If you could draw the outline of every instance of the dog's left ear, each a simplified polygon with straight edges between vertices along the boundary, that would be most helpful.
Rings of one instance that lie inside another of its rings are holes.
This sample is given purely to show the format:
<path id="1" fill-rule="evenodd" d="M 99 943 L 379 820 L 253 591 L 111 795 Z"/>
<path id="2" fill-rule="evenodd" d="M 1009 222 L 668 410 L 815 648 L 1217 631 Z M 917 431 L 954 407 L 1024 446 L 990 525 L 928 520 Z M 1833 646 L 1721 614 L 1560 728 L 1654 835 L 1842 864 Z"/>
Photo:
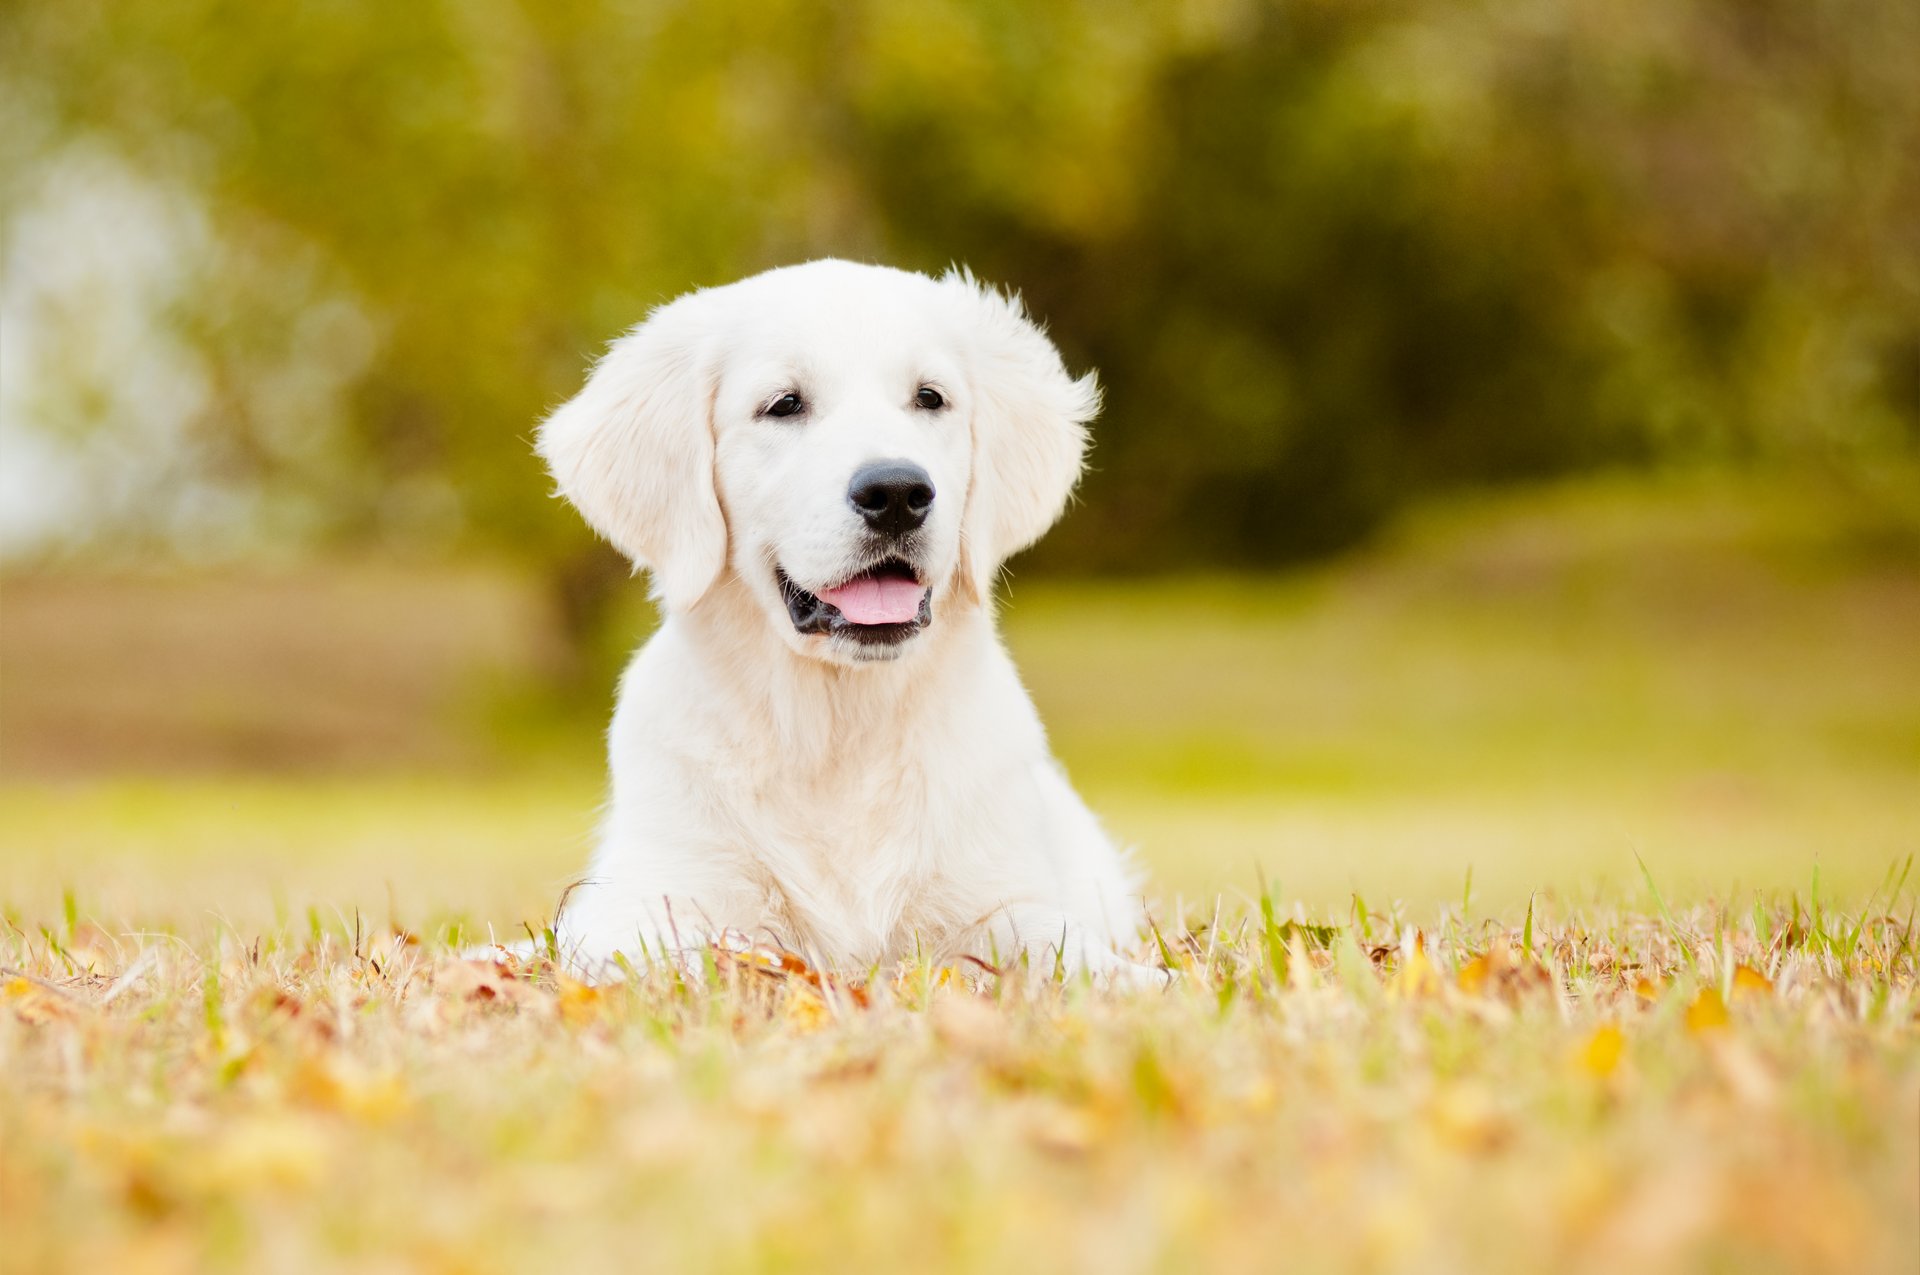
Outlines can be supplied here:
<path id="1" fill-rule="evenodd" d="M 614 343 L 595 368 L 586 386 L 540 426 L 536 445 L 560 488 L 593 528 L 653 576 L 653 594 L 670 610 L 683 611 L 695 605 L 721 576 L 727 555 L 727 527 L 715 486 L 712 411 L 714 368 L 709 349 L 713 322 L 710 292 L 695 292 L 656 309 L 645 322 Z"/>
<path id="2" fill-rule="evenodd" d="M 962 526 L 961 580 L 983 602 L 989 597 L 994 576 L 1005 559 L 1036 541 L 1059 517 L 1080 475 L 1088 442 L 1087 425 L 1099 412 L 1101 395 L 1095 374 L 1070 377 L 1055 346 L 1027 315 L 1020 299 L 977 282 L 967 271 L 950 271 L 941 282 L 963 311 L 963 324 L 971 339 L 973 469 Z"/>

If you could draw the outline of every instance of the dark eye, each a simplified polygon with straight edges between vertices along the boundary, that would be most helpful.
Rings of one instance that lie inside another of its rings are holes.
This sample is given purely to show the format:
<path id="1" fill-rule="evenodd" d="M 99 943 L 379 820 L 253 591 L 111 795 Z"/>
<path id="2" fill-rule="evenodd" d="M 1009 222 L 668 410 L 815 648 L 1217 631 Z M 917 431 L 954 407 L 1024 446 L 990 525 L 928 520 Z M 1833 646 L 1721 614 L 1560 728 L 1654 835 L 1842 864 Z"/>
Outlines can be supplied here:
<path id="1" fill-rule="evenodd" d="M 936 390 L 930 387 L 923 387 L 918 390 L 914 401 L 918 407 L 928 410 L 938 410 L 946 404 L 942 395 Z"/>
<path id="2" fill-rule="evenodd" d="M 774 401 L 764 409 L 764 414 L 773 417 L 789 417 L 799 413 L 804 409 L 805 404 L 798 394 L 789 392 Z"/>

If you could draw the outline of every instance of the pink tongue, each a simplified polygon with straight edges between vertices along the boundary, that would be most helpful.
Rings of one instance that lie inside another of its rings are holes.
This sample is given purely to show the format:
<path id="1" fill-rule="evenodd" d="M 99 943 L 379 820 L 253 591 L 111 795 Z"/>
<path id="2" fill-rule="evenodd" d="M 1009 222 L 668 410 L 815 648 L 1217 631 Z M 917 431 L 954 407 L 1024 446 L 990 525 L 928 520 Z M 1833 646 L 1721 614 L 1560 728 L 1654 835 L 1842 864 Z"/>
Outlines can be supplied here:
<path id="1" fill-rule="evenodd" d="M 837 608 L 850 623 L 862 625 L 898 624 L 912 621 L 917 617 L 924 590 L 920 584 L 911 580 L 891 577 L 875 578 L 858 578 L 840 587 L 823 590 L 817 595 L 824 601 Z"/>

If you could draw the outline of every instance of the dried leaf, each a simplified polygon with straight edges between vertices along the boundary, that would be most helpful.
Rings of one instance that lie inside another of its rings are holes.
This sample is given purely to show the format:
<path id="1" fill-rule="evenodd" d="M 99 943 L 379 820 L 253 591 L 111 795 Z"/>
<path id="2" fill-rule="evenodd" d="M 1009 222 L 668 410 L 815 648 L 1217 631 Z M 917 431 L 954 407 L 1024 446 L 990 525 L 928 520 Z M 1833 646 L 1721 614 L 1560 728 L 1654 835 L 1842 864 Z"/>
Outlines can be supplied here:
<path id="1" fill-rule="evenodd" d="M 313 1106 L 371 1124 L 384 1124 L 405 1113 L 412 1103 L 404 1083 L 397 1074 L 389 1071 L 374 1071 L 346 1056 L 328 1054 L 306 1059 L 295 1073 L 291 1095 Z"/>
<path id="2" fill-rule="evenodd" d="M 1700 1034 L 1724 1031 L 1730 1026 L 1730 1019 L 1725 1002 L 1716 988 L 1703 988 L 1686 1012 L 1685 1019 L 1687 1030 L 1695 1034 Z"/>
<path id="3" fill-rule="evenodd" d="M 608 1002 L 604 988 L 561 975 L 554 979 L 561 1019 L 573 1025 L 580 1025 L 597 1019 Z"/>
<path id="4" fill-rule="evenodd" d="M 1400 944 L 1401 963 L 1389 986 L 1389 993 L 1400 998 L 1412 999 L 1438 995 L 1444 988 L 1444 983 L 1438 971 L 1426 954 L 1423 934 L 1417 930 L 1410 930 Z"/>
<path id="5" fill-rule="evenodd" d="M 435 968 L 434 988 L 448 998 L 486 1003 L 518 1004 L 532 998 L 530 985 L 518 978 L 507 965 L 489 960 L 469 960 L 447 960 Z"/>
<path id="6" fill-rule="evenodd" d="M 1580 1051 L 1578 1060 L 1581 1070 L 1599 1079 L 1607 1079 L 1616 1072 L 1624 1056 L 1626 1040 L 1622 1031 L 1615 1025 L 1607 1024 L 1595 1029 Z"/>
<path id="7" fill-rule="evenodd" d="M 76 1018 L 80 1007 L 72 998 L 61 994 L 31 979 L 21 976 L 9 978 L 0 991 L 0 997 L 15 1016 L 24 1022 L 36 1025 Z"/>
<path id="8" fill-rule="evenodd" d="M 1492 979 L 1494 972 L 1492 962 L 1488 954 L 1482 954 L 1473 958 L 1460 968 L 1455 981 L 1461 990 L 1470 994 L 1479 994 Z"/>
<path id="9" fill-rule="evenodd" d="M 790 990 L 783 1006 L 782 1014 L 787 1025 L 796 1032 L 806 1033 L 816 1031 L 830 1024 L 832 1020 L 832 1012 L 823 997 L 804 984 L 795 984 Z"/>
<path id="10" fill-rule="evenodd" d="M 329 1012 L 305 1004 L 282 989 L 267 987 L 260 990 L 252 999 L 253 1008 L 270 1023 L 280 1026 L 291 1034 L 308 1037 L 314 1043 L 325 1045 L 337 1040 L 338 1032 Z"/>
<path id="11" fill-rule="evenodd" d="M 1534 961 L 1516 960 L 1512 948 L 1503 937 L 1481 954 L 1468 961 L 1457 974 L 1456 982 L 1461 991 L 1471 995 L 1494 997 L 1516 1003 L 1525 993 L 1550 986 L 1550 975 Z"/>

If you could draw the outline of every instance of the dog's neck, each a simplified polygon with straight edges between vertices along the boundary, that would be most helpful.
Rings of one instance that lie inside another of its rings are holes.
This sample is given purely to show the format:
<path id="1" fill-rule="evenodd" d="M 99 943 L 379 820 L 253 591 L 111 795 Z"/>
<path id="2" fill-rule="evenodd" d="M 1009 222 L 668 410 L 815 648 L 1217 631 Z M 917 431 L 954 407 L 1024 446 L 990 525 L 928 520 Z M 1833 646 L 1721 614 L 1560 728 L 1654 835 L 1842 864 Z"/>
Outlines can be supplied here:
<path id="1" fill-rule="evenodd" d="M 737 577 L 718 584 L 696 607 L 671 619 L 691 640 L 684 644 L 712 694 L 726 698 L 729 710 L 724 719 L 779 740 L 793 763 L 826 762 L 852 749 L 898 753 L 926 735 L 931 719 L 947 720 L 957 690 L 998 647 L 991 607 L 950 586 L 935 593 L 932 623 L 894 658 L 851 665 L 828 662 L 797 653 Z"/>

